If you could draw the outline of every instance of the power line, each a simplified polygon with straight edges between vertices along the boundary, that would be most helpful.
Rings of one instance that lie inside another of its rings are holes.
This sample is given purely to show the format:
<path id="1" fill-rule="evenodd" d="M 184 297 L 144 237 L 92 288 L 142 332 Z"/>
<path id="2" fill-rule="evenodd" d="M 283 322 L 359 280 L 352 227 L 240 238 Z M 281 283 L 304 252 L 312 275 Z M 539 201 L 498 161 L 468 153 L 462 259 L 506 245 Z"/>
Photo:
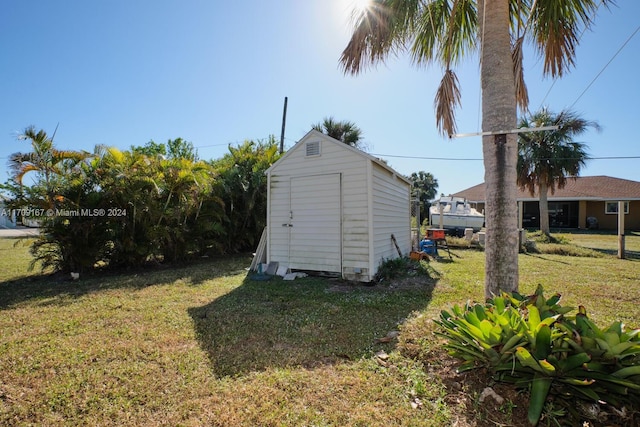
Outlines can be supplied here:
<path id="1" fill-rule="evenodd" d="M 395 155 L 381 154 L 371 153 L 371 155 L 383 158 L 387 157 L 394 158 L 403 158 L 423 160 L 430 160 L 453 161 L 482 161 L 482 158 L 461 158 L 439 157 L 406 156 L 404 155 Z M 589 157 L 585 160 L 621 160 L 636 159 L 640 159 L 640 155 L 636 156 L 611 156 L 593 157 Z M 572 160 L 575 158 L 563 158 L 558 160 Z M 551 160 L 549 159 L 540 159 L 543 160 Z"/>
<path id="2" fill-rule="evenodd" d="M 553 81 L 550 87 L 546 93 L 542 101 L 541 101 L 539 109 L 543 106 L 545 101 L 555 85 L 559 78 L 557 75 L 556 77 L 554 77 Z M 594 21 L 598 11 L 598 9 L 604 4 L 604 0 L 601 0 L 593 14 Z M 579 37 L 578 36 L 578 41 L 578 45 L 582 39 L 583 36 L 587 29 L 587 26 L 585 26 L 582 31 Z"/>
<path id="3" fill-rule="evenodd" d="M 228 143 L 224 144 L 213 144 L 197 146 L 194 146 L 194 148 L 206 148 L 220 146 L 227 146 L 233 144 L 231 143 Z"/>
<path id="4" fill-rule="evenodd" d="M 393 155 L 381 154 L 371 153 L 372 157 L 373 156 L 384 158 L 386 157 L 397 158 L 417 159 L 422 160 L 431 160 L 452 161 L 482 161 L 482 158 L 458 158 L 436 157 L 427 157 L 415 156 L 397 155 Z"/>
<path id="5" fill-rule="evenodd" d="M 573 108 L 575 105 L 581 98 L 590 88 L 606 69 L 626 46 L 629 42 L 640 30 L 640 26 L 638 26 L 625 41 L 621 46 L 610 59 L 585 88 L 571 105 L 569 109 Z M 541 102 L 540 107 L 542 106 L 558 80 L 557 76 L 554 80 L 552 84 Z"/>
<path id="6" fill-rule="evenodd" d="M 618 50 L 607 63 L 586 87 L 569 108 L 570 110 L 578 101 L 588 90 L 599 77 L 617 56 L 625 47 L 628 43 L 640 30 L 640 26 L 638 26 L 622 45 Z"/>

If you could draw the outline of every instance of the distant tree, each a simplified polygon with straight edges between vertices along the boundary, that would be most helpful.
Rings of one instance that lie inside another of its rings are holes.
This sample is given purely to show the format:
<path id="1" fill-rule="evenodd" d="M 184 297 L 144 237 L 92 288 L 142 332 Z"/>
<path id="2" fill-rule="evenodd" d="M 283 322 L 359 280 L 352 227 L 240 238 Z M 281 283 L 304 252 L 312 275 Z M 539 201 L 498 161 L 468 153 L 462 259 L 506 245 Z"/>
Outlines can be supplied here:
<path id="1" fill-rule="evenodd" d="M 167 153 L 167 146 L 163 143 L 157 143 L 151 140 L 143 146 L 131 146 L 131 152 L 145 155 L 149 157 L 166 157 Z"/>
<path id="2" fill-rule="evenodd" d="M 322 122 L 312 125 L 312 128 L 346 144 L 355 148 L 364 149 L 364 145 L 362 141 L 362 131 L 355 123 L 348 121 L 337 121 L 332 117 L 325 117 Z"/>
<path id="3" fill-rule="evenodd" d="M 197 151 L 192 143 L 181 138 L 177 138 L 173 140 L 168 140 L 167 144 L 168 150 L 167 154 L 170 159 L 185 159 L 189 160 L 193 162 L 198 162 L 199 158 Z"/>
<path id="4" fill-rule="evenodd" d="M 547 196 L 549 191 L 554 194 L 556 188 L 560 189 L 564 187 L 569 177 L 576 178 L 588 159 L 585 144 L 572 140 L 577 136 L 587 131 L 589 127 L 599 130 L 599 126 L 596 122 L 586 120 L 578 116 L 575 112 L 564 110 L 557 115 L 544 108 L 529 117 L 521 118 L 520 127 L 537 127 L 557 125 L 559 129 L 545 132 L 538 132 L 520 133 L 518 141 L 518 161 L 517 165 L 518 175 L 517 182 L 522 190 L 528 189 L 532 196 L 537 188 L 539 193 L 540 223 L 540 230 L 550 237 L 549 217 Z"/>
<path id="5" fill-rule="evenodd" d="M 412 183 L 412 197 L 418 198 L 420 202 L 420 218 L 423 220 L 428 217 L 428 210 L 430 205 L 430 201 L 434 199 L 437 193 L 438 182 L 431 173 L 422 171 L 412 173 L 409 178 Z"/>
<path id="6" fill-rule="evenodd" d="M 43 187 L 34 185 L 32 186 L 28 186 L 17 183 L 14 178 L 10 178 L 4 183 L 0 184 L 0 201 L 3 201 L 5 209 L 19 209 L 27 207 L 40 207 L 43 203 Z M 15 220 L 22 221 L 23 218 L 18 214 Z"/>
<path id="7" fill-rule="evenodd" d="M 171 159 L 186 159 L 194 162 L 199 160 L 198 154 L 192 143 L 181 138 L 177 138 L 173 140 L 168 140 L 166 144 L 162 143 L 156 143 L 155 141 L 151 140 L 143 146 L 132 146 L 131 151 L 151 157 L 161 157 Z"/>

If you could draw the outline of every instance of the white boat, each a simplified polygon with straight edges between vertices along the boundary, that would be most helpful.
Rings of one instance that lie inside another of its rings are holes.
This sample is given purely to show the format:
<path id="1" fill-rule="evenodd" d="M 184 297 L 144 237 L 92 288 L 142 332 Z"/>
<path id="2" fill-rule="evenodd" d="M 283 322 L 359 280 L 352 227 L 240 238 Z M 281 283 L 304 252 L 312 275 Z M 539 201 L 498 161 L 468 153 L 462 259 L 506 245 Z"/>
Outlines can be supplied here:
<path id="1" fill-rule="evenodd" d="M 462 198 L 447 196 L 449 197 L 442 197 L 434 202 L 430 208 L 429 213 L 429 223 L 431 227 L 435 227 L 442 228 L 446 230 L 456 230 L 457 234 L 462 234 L 465 228 L 472 228 L 475 232 L 479 231 L 483 227 L 485 218 L 483 213 L 479 212 L 474 208 L 470 204 L 466 199 Z"/>

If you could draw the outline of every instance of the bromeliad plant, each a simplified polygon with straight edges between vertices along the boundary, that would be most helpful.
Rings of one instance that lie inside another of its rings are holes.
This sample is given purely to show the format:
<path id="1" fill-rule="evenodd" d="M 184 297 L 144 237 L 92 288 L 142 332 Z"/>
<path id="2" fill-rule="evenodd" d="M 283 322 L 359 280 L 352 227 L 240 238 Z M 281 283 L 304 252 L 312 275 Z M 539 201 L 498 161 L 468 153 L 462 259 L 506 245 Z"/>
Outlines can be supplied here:
<path id="1" fill-rule="evenodd" d="M 532 296 L 523 296 L 517 293 L 506 293 L 487 300 L 486 304 L 468 303 L 463 307 L 455 306 L 450 311 L 442 311 L 439 320 L 434 320 L 440 327 L 436 334 L 445 338 L 450 354 L 463 360 L 459 372 L 483 366 L 493 372 L 495 380 L 509 382 L 530 391 L 529 421 L 533 426 L 539 422 L 546 400 L 550 396 L 565 399 L 573 397 L 592 402 L 611 404 L 618 408 L 640 400 L 640 329 L 627 331 L 619 321 L 604 329 L 600 329 L 587 316 L 586 309 L 580 306 L 576 316 L 567 316 L 574 309 L 560 306 L 560 293 L 548 299 L 544 297 L 542 285 L 538 287 Z"/>

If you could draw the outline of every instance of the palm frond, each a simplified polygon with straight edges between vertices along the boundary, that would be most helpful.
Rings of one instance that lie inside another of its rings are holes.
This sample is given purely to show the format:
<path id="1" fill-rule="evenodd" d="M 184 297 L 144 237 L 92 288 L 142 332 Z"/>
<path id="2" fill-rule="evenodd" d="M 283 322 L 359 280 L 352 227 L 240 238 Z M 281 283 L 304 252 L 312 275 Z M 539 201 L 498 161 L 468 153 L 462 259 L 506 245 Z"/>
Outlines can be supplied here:
<path id="1" fill-rule="evenodd" d="M 17 183 L 21 185 L 24 176 L 29 172 L 37 172 L 41 171 L 39 167 L 31 163 L 23 163 L 15 167 L 11 166 L 12 173 L 12 177 Z"/>
<path id="2" fill-rule="evenodd" d="M 509 5 L 509 10 L 511 21 L 511 28 L 512 32 L 518 38 L 524 35 L 524 30 L 527 21 L 526 17 L 528 16 L 530 8 L 530 4 L 532 0 L 510 0 Z"/>
<path id="3" fill-rule="evenodd" d="M 472 52 L 476 49 L 477 43 L 478 20 L 476 0 L 456 0 L 451 4 L 451 0 L 435 0 L 425 3 L 416 20 L 416 26 L 411 51 L 413 61 L 418 64 L 429 63 L 436 60 L 448 67 L 452 64 L 456 64 L 463 56 Z"/>
<path id="4" fill-rule="evenodd" d="M 32 148 L 35 153 L 43 154 L 43 155 L 50 151 L 53 147 L 53 143 L 52 139 L 48 137 L 45 131 L 43 130 L 36 131 L 35 126 L 31 125 L 25 129 L 23 133 L 18 139 L 27 139 L 31 141 Z"/>
<path id="5" fill-rule="evenodd" d="M 478 27 L 476 1 L 466 0 L 454 0 L 447 25 L 446 37 L 442 40 L 441 61 L 446 64 L 455 64 L 464 56 L 475 50 L 476 46 Z"/>
<path id="6" fill-rule="evenodd" d="M 521 111 L 528 111 L 529 100 L 527 87 L 525 82 L 524 75 L 523 52 L 522 45 L 523 47 L 524 36 L 517 39 L 512 48 L 512 54 L 514 71 L 514 75 L 516 91 L 516 101 Z"/>
<path id="7" fill-rule="evenodd" d="M 52 163 L 56 164 L 63 161 L 70 161 L 73 163 L 78 163 L 91 157 L 91 154 L 83 150 L 82 151 L 68 150 L 63 150 L 51 149 L 51 155 Z"/>
<path id="8" fill-rule="evenodd" d="M 436 121 L 439 132 L 444 135 L 450 136 L 456 133 L 455 108 L 460 105 L 461 97 L 458 79 L 454 71 L 447 69 L 437 90 L 434 104 L 436 111 Z"/>
<path id="9" fill-rule="evenodd" d="M 564 138 L 568 138 L 572 136 L 582 134 L 590 127 L 599 132 L 601 131 L 601 127 L 597 122 L 581 118 L 575 111 L 569 110 L 564 110 L 559 113 L 554 122 L 555 124 L 560 126 L 558 131 Z"/>
<path id="10" fill-rule="evenodd" d="M 342 53 L 339 62 L 345 74 L 357 74 L 367 68 L 385 60 L 389 54 L 394 54 L 401 50 L 405 49 L 405 43 L 411 28 L 416 27 L 414 22 L 422 4 L 422 0 L 373 0 L 367 9 L 354 16 L 354 30 L 347 46 Z"/>
<path id="11" fill-rule="evenodd" d="M 439 57 L 440 53 L 441 41 L 446 33 L 446 27 L 450 14 L 450 9 L 447 1 L 431 1 L 425 7 L 416 23 L 415 38 L 411 47 L 412 60 L 418 64 L 428 63 Z"/>
<path id="12" fill-rule="evenodd" d="M 594 16 L 600 2 L 595 0 L 572 0 L 568 6 L 566 2 L 554 0 L 538 0 L 531 12 L 529 18 L 532 24 L 534 42 L 540 54 L 543 58 L 543 71 L 545 75 L 556 76 L 560 77 L 574 65 L 576 49 L 578 44 L 581 27 L 587 29 L 592 25 Z"/>

